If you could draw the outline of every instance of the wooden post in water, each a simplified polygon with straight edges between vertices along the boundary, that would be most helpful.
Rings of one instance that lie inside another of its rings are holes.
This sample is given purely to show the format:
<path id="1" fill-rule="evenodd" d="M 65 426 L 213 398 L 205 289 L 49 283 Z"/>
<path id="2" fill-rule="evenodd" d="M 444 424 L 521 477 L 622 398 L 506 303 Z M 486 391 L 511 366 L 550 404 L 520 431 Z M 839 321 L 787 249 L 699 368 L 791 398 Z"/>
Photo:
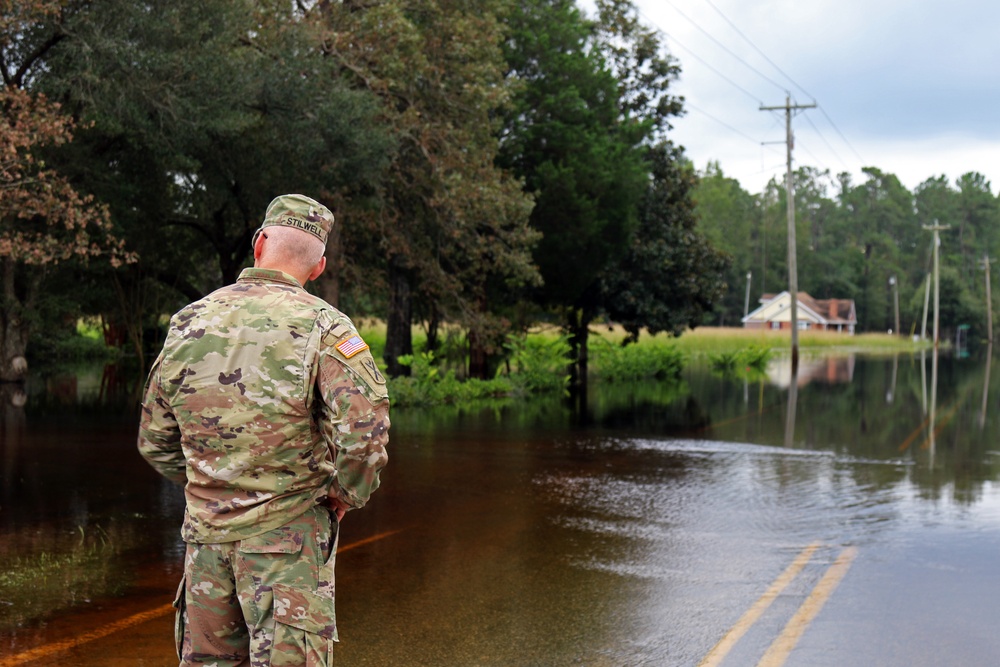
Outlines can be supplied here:
<path id="1" fill-rule="evenodd" d="M 939 342 L 939 269 L 939 250 L 940 242 L 939 231 L 949 229 L 951 225 L 939 225 L 935 219 L 935 224 L 922 227 L 933 232 L 933 265 L 934 287 L 934 319 L 933 323 L 934 345 L 935 350 L 939 347 Z M 934 364 L 936 369 L 936 354 Z M 932 386 L 932 394 L 934 389 Z"/>
<path id="2" fill-rule="evenodd" d="M 986 294 L 987 316 L 987 340 L 991 345 L 993 341 L 993 327 L 992 306 L 991 289 L 990 266 L 991 261 L 989 257 L 988 253 L 984 253 L 983 266 L 985 270 L 985 284 Z"/>

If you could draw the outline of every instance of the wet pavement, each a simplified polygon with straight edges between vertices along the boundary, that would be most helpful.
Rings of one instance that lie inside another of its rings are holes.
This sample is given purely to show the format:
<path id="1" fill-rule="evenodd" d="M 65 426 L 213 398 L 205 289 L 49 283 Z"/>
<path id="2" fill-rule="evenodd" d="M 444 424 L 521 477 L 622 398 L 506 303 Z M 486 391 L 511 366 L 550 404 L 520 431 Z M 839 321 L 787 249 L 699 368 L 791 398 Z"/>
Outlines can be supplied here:
<path id="1" fill-rule="evenodd" d="M 681 387 L 606 388 L 592 394 L 588 413 L 581 417 L 559 399 L 476 410 L 400 411 L 394 416 L 392 460 L 369 507 L 344 520 L 338 564 L 338 664 L 415 666 L 864 665 L 993 664 L 1000 649 L 993 622 L 1000 612 L 1000 574 L 994 563 L 1000 542 L 1000 428 L 994 415 L 1000 389 L 992 391 L 984 363 L 950 361 L 943 365 L 934 407 L 919 357 L 828 364 L 799 387 L 766 380 L 751 383 L 692 371 Z M 0 556 L 5 564 L 45 552 L 84 551 L 77 561 L 99 575 L 59 580 L 88 592 L 47 611 L 19 618 L 0 592 L 0 665 L 173 665 L 170 604 L 179 571 L 179 495 L 133 455 L 131 416 L 39 407 L 4 432 Z"/>

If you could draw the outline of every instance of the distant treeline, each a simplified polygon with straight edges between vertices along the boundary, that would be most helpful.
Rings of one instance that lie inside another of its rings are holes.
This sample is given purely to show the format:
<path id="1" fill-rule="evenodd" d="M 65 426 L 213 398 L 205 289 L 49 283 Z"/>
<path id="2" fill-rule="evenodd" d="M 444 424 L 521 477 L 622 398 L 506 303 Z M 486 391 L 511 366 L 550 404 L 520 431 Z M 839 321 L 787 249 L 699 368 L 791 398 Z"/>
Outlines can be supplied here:
<path id="1" fill-rule="evenodd" d="M 835 177 L 807 166 L 794 172 L 797 254 L 799 289 L 818 299 L 839 298 L 855 299 L 860 331 L 885 331 L 895 328 L 895 302 L 897 289 L 902 333 L 921 332 L 928 276 L 932 271 L 933 233 L 925 227 L 940 225 L 950 227 L 940 232 L 940 320 L 944 339 L 950 337 L 959 325 L 969 325 L 972 338 L 986 339 L 988 310 L 986 268 L 1000 252 L 1000 203 L 982 174 L 971 172 L 951 182 L 944 176 L 929 178 L 911 192 L 901 185 L 897 177 L 874 168 L 864 168 L 865 182 L 855 184 L 846 173 Z M 738 325 L 746 306 L 747 273 L 751 273 L 750 310 L 754 309 L 761 294 L 779 292 L 787 288 L 787 200 L 784 179 L 771 181 L 759 196 L 746 192 L 735 179 L 726 177 L 718 164 L 710 164 L 700 178 L 694 196 L 701 230 L 732 258 L 725 296 L 714 307 L 715 324 Z"/>

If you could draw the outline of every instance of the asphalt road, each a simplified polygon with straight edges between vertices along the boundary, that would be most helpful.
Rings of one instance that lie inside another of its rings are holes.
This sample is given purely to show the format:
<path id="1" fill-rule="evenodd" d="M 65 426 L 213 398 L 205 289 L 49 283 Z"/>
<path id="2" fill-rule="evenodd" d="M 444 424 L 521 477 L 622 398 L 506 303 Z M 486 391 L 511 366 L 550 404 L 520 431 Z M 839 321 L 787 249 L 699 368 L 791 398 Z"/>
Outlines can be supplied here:
<path id="1" fill-rule="evenodd" d="M 337 664 L 357 666 L 592 666 L 691 665 L 822 667 L 851 665 L 922 666 L 995 664 L 1000 651 L 994 620 L 1000 616 L 1000 492 L 986 484 L 974 499 L 955 500 L 947 485 L 930 495 L 912 480 L 922 473 L 920 460 L 870 460 L 843 453 L 707 441 L 628 438 L 473 429 L 414 436 L 398 444 L 383 486 L 367 509 L 345 519 L 338 563 L 338 621 L 342 641 L 336 650 Z M 0 665 L 174 666 L 170 609 L 177 564 L 165 559 L 136 565 L 137 579 L 125 597 L 96 600 L 5 639 Z"/>

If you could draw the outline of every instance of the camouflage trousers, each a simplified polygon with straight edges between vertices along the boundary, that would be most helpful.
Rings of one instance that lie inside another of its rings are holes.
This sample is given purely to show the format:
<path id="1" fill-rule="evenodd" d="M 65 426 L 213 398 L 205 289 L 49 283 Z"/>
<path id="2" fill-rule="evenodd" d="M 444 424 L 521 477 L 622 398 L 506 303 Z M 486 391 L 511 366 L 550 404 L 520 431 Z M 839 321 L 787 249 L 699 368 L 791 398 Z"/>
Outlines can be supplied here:
<path id="1" fill-rule="evenodd" d="M 187 544 L 184 572 L 176 600 L 175 638 L 181 667 L 196 665 L 267 667 L 297 666 L 326 667 L 332 664 L 332 650 L 337 638 L 334 607 L 334 564 L 336 552 L 337 525 L 326 508 L 317 506 L 288 524 L 259 536 L 222 544 Z"/>

